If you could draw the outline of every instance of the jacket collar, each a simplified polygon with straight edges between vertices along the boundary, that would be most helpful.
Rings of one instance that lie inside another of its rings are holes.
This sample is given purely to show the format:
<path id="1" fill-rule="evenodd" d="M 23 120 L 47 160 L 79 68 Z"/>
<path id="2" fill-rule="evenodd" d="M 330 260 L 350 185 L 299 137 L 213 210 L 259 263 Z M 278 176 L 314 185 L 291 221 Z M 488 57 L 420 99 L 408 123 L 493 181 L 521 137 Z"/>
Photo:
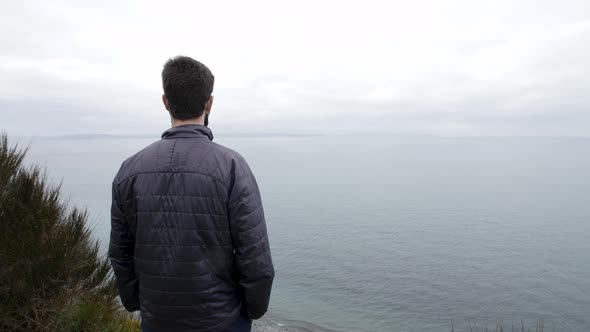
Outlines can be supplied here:
<path id="1" fill-rule="evenodd" d="M 162 139 L 175 138 L 187 138 L 202 137 L 206 137 L 210 140 L 213 140 L 213 135 L 211 130 L 207 127 L 201 125 L 187 124 L 189 125 L 184 125 L 173 127 L 165 131 L 162 135 Z"/>

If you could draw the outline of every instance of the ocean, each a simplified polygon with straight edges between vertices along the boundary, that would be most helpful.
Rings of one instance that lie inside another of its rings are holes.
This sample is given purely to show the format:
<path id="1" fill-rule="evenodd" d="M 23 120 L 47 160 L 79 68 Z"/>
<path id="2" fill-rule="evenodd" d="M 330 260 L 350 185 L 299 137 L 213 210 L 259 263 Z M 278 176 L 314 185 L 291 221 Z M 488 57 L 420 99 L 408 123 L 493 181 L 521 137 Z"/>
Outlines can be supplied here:
<path id="1" fill-rule="evenodd" d="M 337 331 L 451 331 L 451 323 L 456 331 L 493 329 L 501 322 L 506 331 L 523 323 L 532 329 L 541 320 L 546 331 L 590 331 L 590 138 L 464 138 L 412 137 L 362 134 L 345 136 L 226 136 L 219 134 L 215 141 L 239 151 L 249 163 L 257 178 L 262 194 L 276 274 L 269 312 L 274 321 L 297 321 Z M 95 235 L 106 251 L 109 235 L 111 182 L 123 159 L 159 138 L 80 137 L 20 139 L 31 146 L 27 160 L 46 167 L 52 181 L 62 182 L 62 191 L 75 205 L 88 208 Z"/>

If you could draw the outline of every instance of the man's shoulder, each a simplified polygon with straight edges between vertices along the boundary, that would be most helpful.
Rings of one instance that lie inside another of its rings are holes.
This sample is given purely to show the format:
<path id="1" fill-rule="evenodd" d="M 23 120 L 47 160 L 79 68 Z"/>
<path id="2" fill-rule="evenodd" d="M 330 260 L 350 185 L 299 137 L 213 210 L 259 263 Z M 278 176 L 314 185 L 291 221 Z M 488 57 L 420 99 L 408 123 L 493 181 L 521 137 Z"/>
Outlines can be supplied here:
<path id="1" fill-rule="evenodd" d="M 128 158 L 123 162 L 113 182 L 118 183 L 142 173 L 173 172 L 197 172 L 209 175 L 221 180 L 228 178 L 232 169 L 236 169 L 240 170 L 248 166 L 245 160 L 240 153 L 226 146 L 210 141 L 189 147 L 190 146 L 176 146 L 177 143 L 184 144 L 188 144 L 191 140 L 172 140 L 162 139 L 152 143 Z"/>
<path id="2" fill-rule="evenodd" d="M 245 161 L 241 154 L 234 150 L 228 147 L 215 142 L 211 142 L 216 157 L 230 162 L 245 162 Z"/>
<path id="3" fill-rule="evenodd" d="M 252 172 L 249 164 L 243 156 L 238 152 L 232 149 L 222 145 L 214 143 L 219 152 L 222 159 L 222 163 L 228 166 L 226 169 L 230 173 L 230 177 L 239 177 L 252 176 Z"/>
<path id="4" fill-rule="evenodd" d="M 247 162 L 241 154 L 235 150 L 226 146 L 211 141 L 212 146 L 211 153 L 208 154 L 208 161 L 209 167 L 206 167 L 217 177 L 230 180 L 236 173 L 242 173 L 244 169 L 249 169 Z"/>
<path id="5" fill-rule="evenodd" d="M 123 161 L 117 174 L 114 181 L 119 182 L 133 175 L 133 174 L 142 172 L 146 165 L 150 165 L 153 163 L 150 160 L 154 158 L 157 154 L 158 149 L 160 149 L 163 142 L 164 141 L 160 139 L 150 144 L 129 157 Z"/>

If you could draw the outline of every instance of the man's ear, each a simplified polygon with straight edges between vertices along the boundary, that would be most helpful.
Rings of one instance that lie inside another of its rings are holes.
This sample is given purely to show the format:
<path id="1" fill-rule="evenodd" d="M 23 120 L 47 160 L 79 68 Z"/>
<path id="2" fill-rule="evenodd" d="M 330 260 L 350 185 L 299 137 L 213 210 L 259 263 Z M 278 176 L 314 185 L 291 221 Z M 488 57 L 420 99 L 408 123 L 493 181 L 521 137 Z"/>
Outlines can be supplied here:
<path id="1" fill-rule="evenodd" d="M 214 97 L 212 94 L 207 102 L 206 101 L 205 108 L 205 112 L 209 113 L 211 110 L 214 98 Z"/>
<path id="2" fill-rule="evenodd" d="M 169 105 L 168 106 L 168 101 L 165 94 L 162 95 L 162 100 L 166 110 L 169 112 L 170 112 Z"/>

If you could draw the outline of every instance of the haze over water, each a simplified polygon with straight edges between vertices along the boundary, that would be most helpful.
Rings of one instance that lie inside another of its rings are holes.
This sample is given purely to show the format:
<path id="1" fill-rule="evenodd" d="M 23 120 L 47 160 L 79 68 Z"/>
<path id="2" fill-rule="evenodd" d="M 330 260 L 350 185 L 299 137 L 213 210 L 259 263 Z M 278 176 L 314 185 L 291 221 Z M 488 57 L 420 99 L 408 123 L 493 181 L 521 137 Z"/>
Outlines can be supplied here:
<path id="1" fill-rule="evenodd" d="M 537 320 L 543 320 L 546 330 L 581 331 L 590 330 L 590 203 L 590 138 L 458 138 L 367 136 L 261 137 L 229 137 L 218 134 L 215 141 L 237 150 L 247 159 L 259 182 L 265 208 L 276 276 L 269 313 L 275 318 L 306 321 L 339 331 L 450 331 L 451 318 L 459 332 L 468 318 L 493 329 L 497 322 L 519 325 L 522 318 L 529 327 Z M 28 160 L 46 165 L 51 179 L 63 180 L 63 191 L 71 196 L 72 202 L 89 208 L 97 237 L 106 249 L 109 229 L 111 181 L 123 160 L 156 139 L 120 138 L 81 139 L 77 138 L 32 139 Z"/>

